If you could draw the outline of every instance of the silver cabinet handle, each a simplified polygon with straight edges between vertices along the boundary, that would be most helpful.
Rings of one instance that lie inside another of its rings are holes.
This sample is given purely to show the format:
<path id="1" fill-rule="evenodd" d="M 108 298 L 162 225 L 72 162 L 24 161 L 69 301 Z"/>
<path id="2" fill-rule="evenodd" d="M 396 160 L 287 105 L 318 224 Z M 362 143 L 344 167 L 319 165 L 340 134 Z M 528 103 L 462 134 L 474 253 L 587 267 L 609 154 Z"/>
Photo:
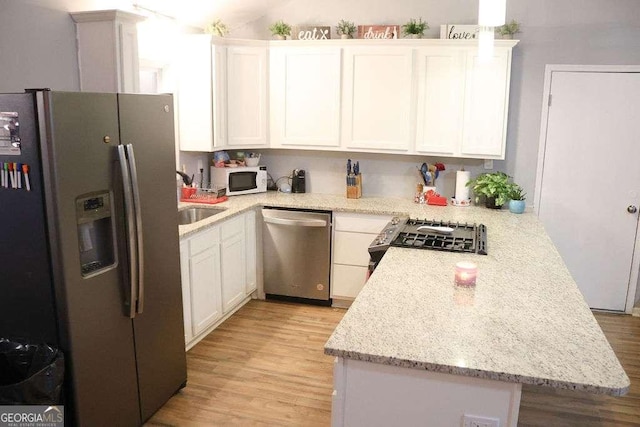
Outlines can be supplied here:
<path id="1" fill-rule="evenodd" d="M 134 200 L 132 191 L 131 180 L 128 161 L 125 152 L 125 147 L 120 144 L 117 148 L 122 177 L 125 207 L 125 214 L 127 225 L 128 244 L 129 254 L 129 274 L 130 298 L 129 317 L 134 318 L 136 314 L 136 305 L 138 297 L 138 275 L 137 248 L 136 235 L 133 233 L 136 227 L 135 216 Z"/>
<path id="2" fill-rule="evenodd" d="M 633 205 L 629 205 L 627 208 L 627 212 L 631 213 L 632 214 L 637 212 L 637 207 Z"/>
<path id="3" fill-rule="evenodd" d="M 326 227 L 328 222 L 324 220 L 314 219 L 309 219 L 299 220 L 279 218 L 264 217 L 264 222 L 269 223 L 281 225 L 291 226 L 312 227 Z"/>
<path id="4" fill-rule="evenodd" d="M 133 146 L 132 144 L 127 144 L 126 148 L 128 155 L 129 167 L 131 175 L 131 185 L 133 196 L 136 228 L 137 246 L 138 282 L 138 288 L 137 295 L 138 299 L 137 306 L 137 313 L 142 315 L 144 303 L 144 256 L 143 233 L 140 197 L 136 163 Z"/>

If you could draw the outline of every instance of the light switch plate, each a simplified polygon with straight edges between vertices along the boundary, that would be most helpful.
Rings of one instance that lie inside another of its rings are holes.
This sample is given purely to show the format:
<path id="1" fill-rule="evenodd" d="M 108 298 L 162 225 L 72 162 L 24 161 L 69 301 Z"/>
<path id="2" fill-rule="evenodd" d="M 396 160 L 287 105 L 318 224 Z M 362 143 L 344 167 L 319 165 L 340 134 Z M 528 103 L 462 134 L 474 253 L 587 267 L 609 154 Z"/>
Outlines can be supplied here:
<path id="1" fill-rule="evenodd" d="M 484 417 L 472 415 L 467 415 L 465 414 L 463 418 L 463 427 L 500 427 L 500 420 L 496 418 Z"/>
<path id="2" fill-rule="evenodd" d="M 491 159 L 485 159 L 484 162 L 484 168 L 485 170 L 489 170 L 493 169 L 493 160 Z"/>

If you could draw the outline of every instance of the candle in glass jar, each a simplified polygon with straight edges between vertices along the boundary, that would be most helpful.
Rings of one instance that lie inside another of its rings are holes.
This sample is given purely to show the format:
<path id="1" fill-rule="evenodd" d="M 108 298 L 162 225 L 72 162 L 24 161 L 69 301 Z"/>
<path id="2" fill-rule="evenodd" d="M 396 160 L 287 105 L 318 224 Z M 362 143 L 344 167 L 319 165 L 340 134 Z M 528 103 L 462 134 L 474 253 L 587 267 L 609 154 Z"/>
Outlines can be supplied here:
<path id="1" fill-rule="evenodd" d="M 464 261 L 456 263 L 455 270 L 455 284 L 463 286 L 475 286 L 476 282 L 477 275 L 478 269 L 476 264 L 472 262 Z"/>

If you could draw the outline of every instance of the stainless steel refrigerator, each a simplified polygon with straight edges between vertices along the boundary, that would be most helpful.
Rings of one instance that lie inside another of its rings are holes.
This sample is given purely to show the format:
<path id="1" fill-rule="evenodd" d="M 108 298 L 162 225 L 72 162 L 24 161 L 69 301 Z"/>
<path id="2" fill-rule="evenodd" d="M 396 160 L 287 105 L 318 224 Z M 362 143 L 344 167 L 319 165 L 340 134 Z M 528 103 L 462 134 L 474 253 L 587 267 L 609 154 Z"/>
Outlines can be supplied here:
<path id="1" fill-rule="evenodd" d="M 2 169 L 0 185 L 0 336 L 53 344 L 61 348 L 66 357 L 65 388 L 65 411 L 67 420 L 82 426 L 119 425 L 141 425 L 187 382 L 182 311 L 175 177 L 175 152 L 172 95 L 93 94 L 36 90 L 20 94 L 0 94 L 0 160 Z"/>

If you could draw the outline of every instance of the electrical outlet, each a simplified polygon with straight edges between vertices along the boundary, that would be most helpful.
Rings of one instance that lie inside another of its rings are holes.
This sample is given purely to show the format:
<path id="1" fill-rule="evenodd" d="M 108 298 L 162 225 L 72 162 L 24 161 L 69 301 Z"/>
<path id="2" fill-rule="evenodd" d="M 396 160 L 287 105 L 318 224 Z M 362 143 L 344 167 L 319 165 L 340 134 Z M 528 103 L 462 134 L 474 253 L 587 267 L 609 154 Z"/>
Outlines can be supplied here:
<path id="1" fill-rule="evenodd" d="M 471 415 L 464 415 L 463 420 L 463 427 L 500 427 L 499 419 L 495 418 L 484 417 Z"/>
<path id="2" fill-rule="evenodd" d="M 485 170 L 489 170 L 493 169 L 493 160 L 491 159 L 485 159 L 484 162 L 484 168 Z"/>

